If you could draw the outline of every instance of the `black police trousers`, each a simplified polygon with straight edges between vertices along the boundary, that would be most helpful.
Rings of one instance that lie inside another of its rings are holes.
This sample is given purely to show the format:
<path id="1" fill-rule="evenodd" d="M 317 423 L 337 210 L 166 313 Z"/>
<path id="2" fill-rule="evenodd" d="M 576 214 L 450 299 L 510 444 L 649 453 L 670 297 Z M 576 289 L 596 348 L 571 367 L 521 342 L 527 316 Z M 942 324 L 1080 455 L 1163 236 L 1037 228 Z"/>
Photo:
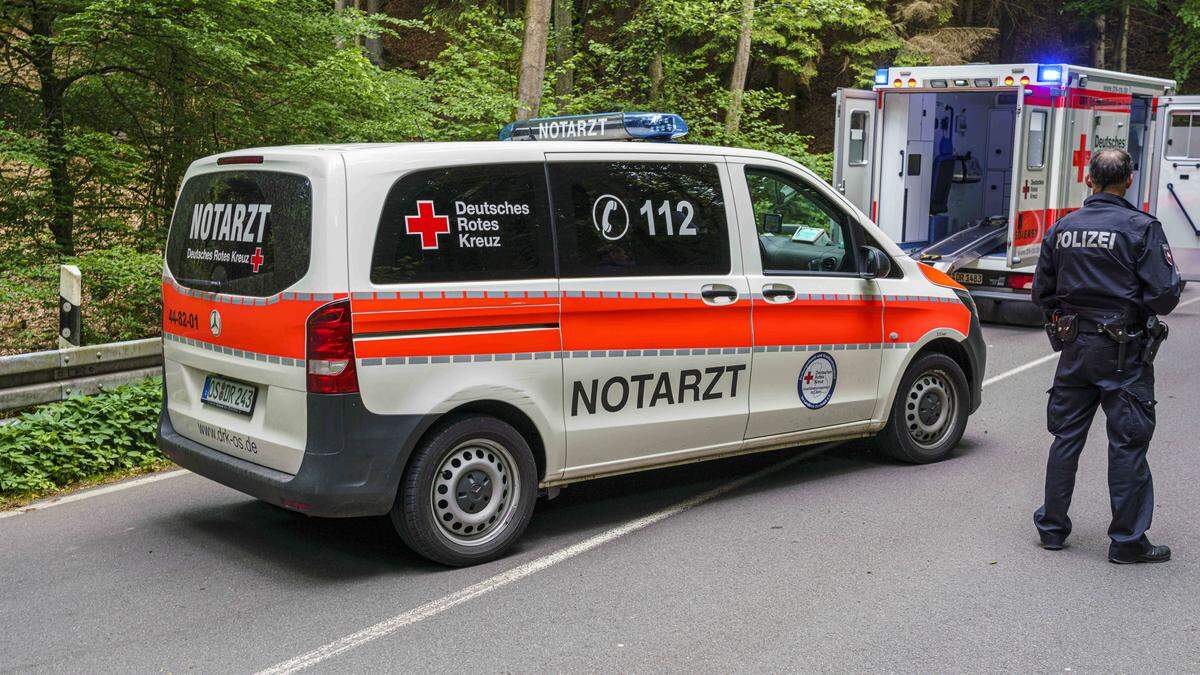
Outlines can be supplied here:
<path id="1" fill-rule="evenodd" d="M 1138 340 L 1128 343 L 1123 372 L 1117 373 L 1117 344 L 1106 335 L 1081 334 L 1075 341 L 1064 346 L 1050 393 L 1047 414 L 1048 429 L 1055 438 L 1050 449 L 1046 472 L 1045 501 L 1033 517 L 1043 542 L 1062 544 L 1072 530 L 1068 512 L 1074 488 L 1078 460 L 1098 405 L 1104 408 L 1109 442 L 1108 477 L 1112 518 L 1108 533 L 1111 539 L 1110 555 L 1137 554 L 1150 548 L 1145 533 L 1151 525 L 1154 505 L 1152 478 L 1146 455 L 1155 426 L 1153 366 L 1141 362 L 1139 353 L 1144 343 Z"/>

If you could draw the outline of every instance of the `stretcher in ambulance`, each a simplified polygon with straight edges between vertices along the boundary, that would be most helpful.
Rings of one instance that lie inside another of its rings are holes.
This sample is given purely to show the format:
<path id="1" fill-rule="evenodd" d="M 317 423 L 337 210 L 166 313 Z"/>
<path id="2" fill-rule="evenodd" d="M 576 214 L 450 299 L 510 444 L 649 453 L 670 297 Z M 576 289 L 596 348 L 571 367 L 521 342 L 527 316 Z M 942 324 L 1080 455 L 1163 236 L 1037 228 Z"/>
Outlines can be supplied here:
<path id="1" fill-rule="evenodd" d="M 1061 216 L 1081 206 L 1089 191 L 1083 180 L 1092 151 L 1114 146 L 1128 150 L 1134 158 L 1134 182 L 1127 198 L 1140 208 L 1161 211 L 1164 227 L 1185 275 L 1200 273 L 1197 231 L 1180 214 L 1200 215 L 1200 190 L 1189 169 L 1200 171 L 1200 127 L 1192 150 L 1192 121 L 1200 122 L 1200 105 L 1172 96 L 1175 81 L 1058 64 L 976 64 L 960 66 L 896 67 L 878 70 L 873 90 L 838 90 L 834 186 L 910 254 L 947 272 L 970 290 L 986 316 L 1010 303 L 1028 303 L 1034 268 L 1045 231 Z M 1178 98 L 1174 117 L 1163 108 Z M 1163 181 L 1167 165 L 1175 172 L 1173 180 Z"/>
<path id="2" fill-rule="evenodd" d="M 898 458 L 917 463 L 936 461 L 952 452 L 980 400 L 986 353 L 974 302 L 948 275 L 911 259 L 827 184 L 792 160 L 762 151 L 661 142 L 683 134 L 684 121 L 673 114 L 618 114 L 538 120 L 510 126 L 501 135 L 515 142 L 428 143 L 260 148 L 200 159 L 186 173 L 168 237 L 163 274 L 164 404 L 158 446 L 181 466 L 282 508 L 317 516 L 389 515 L 405 543 L 425 556 L 452 565 L 474 564 L 500 556 L 522 535 L 540 492 L 593 478 L 744 453 L 869 436 Z"/>

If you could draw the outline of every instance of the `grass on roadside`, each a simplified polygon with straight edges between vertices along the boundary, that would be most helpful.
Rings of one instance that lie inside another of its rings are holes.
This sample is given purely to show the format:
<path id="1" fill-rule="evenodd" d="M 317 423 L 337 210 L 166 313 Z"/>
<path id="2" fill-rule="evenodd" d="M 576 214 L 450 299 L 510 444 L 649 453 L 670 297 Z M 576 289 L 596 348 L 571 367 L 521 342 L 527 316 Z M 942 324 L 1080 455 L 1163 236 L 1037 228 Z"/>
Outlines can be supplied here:
<path id="1" fill-rule="evenodd" d="M 155 442 L 156 427 L 161 401 L 161 378 L 150 378 L 140 383 L 128 385 L 95 396 L 76 396 L 61 402 L 43 405 L 20 414 L 17 422 L 0 427 L 0 508 L 7 508 L 61 492 L 167 467 L 171 464 L 157 449 Z"/>

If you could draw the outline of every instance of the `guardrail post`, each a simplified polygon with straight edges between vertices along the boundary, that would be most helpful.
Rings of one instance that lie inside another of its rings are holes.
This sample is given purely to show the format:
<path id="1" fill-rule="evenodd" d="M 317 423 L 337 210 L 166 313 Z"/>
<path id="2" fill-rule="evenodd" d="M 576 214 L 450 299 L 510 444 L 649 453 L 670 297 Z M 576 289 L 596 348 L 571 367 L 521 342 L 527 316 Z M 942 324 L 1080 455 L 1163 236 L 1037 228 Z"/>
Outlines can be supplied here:
<path id="1" fill-rule="evenodd" d="M 74 265 L 60 265 L 59 335 L 58 344 L 60 349 L 65 349 L 81 345 L 81 316 L 82 288 L 81 273 L 78 267 Z"/>

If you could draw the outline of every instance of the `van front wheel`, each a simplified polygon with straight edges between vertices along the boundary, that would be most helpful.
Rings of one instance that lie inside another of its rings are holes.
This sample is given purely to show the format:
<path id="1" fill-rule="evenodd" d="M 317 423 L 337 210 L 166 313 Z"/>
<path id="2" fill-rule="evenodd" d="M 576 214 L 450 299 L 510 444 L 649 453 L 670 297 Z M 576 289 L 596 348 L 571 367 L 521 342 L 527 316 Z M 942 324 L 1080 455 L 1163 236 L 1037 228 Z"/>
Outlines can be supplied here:
<path id="1" fill-rule="evenodd" d="M 391 512 L 391 519 L 403 541 L 417 553 L 434 561 L 453 566 L 469 566 L 498 558 L 520 537 L 531 519 L 537 492 L 537 470 L 529 444 L 513 427 L 494 417 L 474 415 L 452 419 L 438 426 L 418 447 L 401 481 L 399 494 Z"/>
<path id="2" fill-rule="evenodd" d="M 929 353 L 915 359 L 901 379 L 887 425 L 877 436 L 878 444 L 884 452 L 899 460 L 912 463 L 929 463 L 942 460 L 954 449 L 964 433 L 969 413 L 969 390 L 965 375 L 959 365 L 952 359 L 940 353 Z"/>

